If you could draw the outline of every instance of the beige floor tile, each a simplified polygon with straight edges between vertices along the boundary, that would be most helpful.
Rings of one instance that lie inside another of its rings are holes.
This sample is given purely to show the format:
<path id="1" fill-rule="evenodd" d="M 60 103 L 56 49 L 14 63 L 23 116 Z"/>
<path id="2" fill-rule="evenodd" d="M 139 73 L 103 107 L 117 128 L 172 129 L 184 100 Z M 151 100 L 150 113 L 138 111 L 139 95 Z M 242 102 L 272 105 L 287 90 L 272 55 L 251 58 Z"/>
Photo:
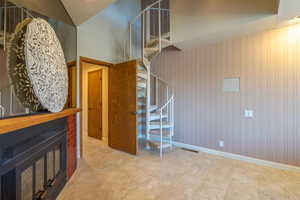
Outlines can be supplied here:
<path id="1" fill-rule="evenodd" d="M 280 170 L 239 161 L 232 160 L 203 153 L 195 153 L 177 149 L 166 154 L 162 161 L 156 152 L 141 151 L 138 156 L 134 156 L 111 149 L 105 144 L 92 138 L 84 138 L 84 159 L 79 160 L 79 165 L 77 171 L 68 183 L 58 198 L 60 200 L 300 200 L 300 174 L 298 173 Z"/>

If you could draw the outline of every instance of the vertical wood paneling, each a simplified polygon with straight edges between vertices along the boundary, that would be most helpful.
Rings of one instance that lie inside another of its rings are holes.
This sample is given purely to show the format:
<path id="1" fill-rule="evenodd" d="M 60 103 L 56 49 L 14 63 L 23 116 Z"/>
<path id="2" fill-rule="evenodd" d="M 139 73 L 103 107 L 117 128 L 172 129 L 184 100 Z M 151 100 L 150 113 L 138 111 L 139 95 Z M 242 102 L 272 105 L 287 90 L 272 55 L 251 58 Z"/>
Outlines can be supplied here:
<path id="1" fill-rule="evenodd" d="M 300 24 L 278 29 L 210 45 L 184 51 L 180 51 L 169 49 L 165 51 L 153 61 L 153 71 L 167 81 L 175 90 L 175 139 L 181 142 L 248 156 L 278 162 L 300 166 L 300 137 L 298 132 L 300 119 L 300 86 Z M 227 77 L 240 77 L 241 92 L 237 93 L 223 93 L 222 88 L 223 79 Z M 243 114 L 245 109 L 254 109 L 254 119 L 246 119 Z M 225 147 L 221 149 L 218 145 L 219 140 L 225 140 Z"/>

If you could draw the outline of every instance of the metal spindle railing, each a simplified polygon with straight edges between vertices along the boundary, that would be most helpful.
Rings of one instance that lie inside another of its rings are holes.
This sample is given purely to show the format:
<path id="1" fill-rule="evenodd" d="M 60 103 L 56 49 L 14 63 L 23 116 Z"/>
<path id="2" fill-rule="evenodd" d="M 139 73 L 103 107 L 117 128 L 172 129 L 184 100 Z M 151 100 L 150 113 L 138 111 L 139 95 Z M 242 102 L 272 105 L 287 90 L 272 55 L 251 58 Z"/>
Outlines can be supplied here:
<path id="1" fill-rule="evenodd" d="M 160 155 L 162 158 L 163 136 L 163 118 L 164 110 L 166 109 L 170 109 L 171 112 L 166 114 L 168 114 L 168 116 L 167 121 L 165 121 L 171 125 L 171 126 L 168 137 L 169 139 L 170 145 L 172 148 L 172 137 L 174 133 L 174 111 L 173 113 L 174 107 L 174 96 L 171 96 L 171 97 L 167 102 L 166 104 L 159 108 L 160 120 Z"/>
<path id="2" fill-rule="evenodd" d="M 148 43 L 152 38 L 158 38 L 159 44 L 159 53 L 162 49 L 162 35 L 170 31 L 170 10 L 162 7 L 162 2 L 169 0 L 158 0 L 144 9 L 129 23 L 128 34 L 129 38 L 128 41 L 125 41 L 124 50 L 124 61 L 141 58 L 144 59 L 145 55 L 144 49 Z M 134 54 L 136 48 L 141 48 L 142 50 L 140 56 Z M 140 32 L 142 37 L 140 42 L 135 40 L 139 39 L 138 35 L 133 33 Z M 141 43 L 141 46 L 137 46 L 135 45 Z M 135 28 L 140 29 L 136 30 Z"/>
<path id="3" fill-rule="evenodd" d="M 28 17 L 34 18 L 28 9 L 20 7 L 11 3 L 6 0 L 2 0 L 2 3 L 0 9 L 0 13 L 1 17 L 0 18 L 1 22 L 0 27 L 0 37 L 1 43 L 3 47 L 3 51 L 6 51 L 10 37 L 18 23 Z M 15 107 L 19 102 L 14 94 L 14 88 L 12 84 L 7 81 L 1 84 L 7 85 L 0 88 L 0 118 L 7 116 L 17 115 L 20 114 L 29 113 L 29 109 L 25 108 L 20 110 L 21 107 L 17 109 Z"/>

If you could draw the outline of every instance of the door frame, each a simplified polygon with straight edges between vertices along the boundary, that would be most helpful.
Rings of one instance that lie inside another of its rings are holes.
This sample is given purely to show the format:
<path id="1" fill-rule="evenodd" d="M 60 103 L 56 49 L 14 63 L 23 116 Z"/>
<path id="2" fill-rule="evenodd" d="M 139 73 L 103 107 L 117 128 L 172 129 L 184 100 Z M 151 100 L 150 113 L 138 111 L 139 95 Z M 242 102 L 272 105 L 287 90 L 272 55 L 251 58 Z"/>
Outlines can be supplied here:
<path id="1" fill-rule="evenodd" d="M 68 62 L 67 65 L 68 72 L 69 74 L 69 69 L 74 67 L 76 72 L 77 68 L 77 62 L 75 61 L 70 61 L 72 62 Z M 76 95 L 77 91 L 77 71 L 75 77 L 76 78 L 75 91 L 76 89 L 75 98 L 75 106 L 77 106 L 77 93 Z M 68 94 L 68 98 L 71 96 L 70 95 L 70 94 Z M 68 103 L 69 103 L 69 99 L 68 99 Z M 68 90 L 69 92 L 69 87 Z M 69 108 L 69 105 L 68 106 Z"/>
<path id="2" fill-rule="evenodd" d="M 90 58 L 80 56 L 79 59 L 79 83 L 80 91 L 79 89 L 80 101 L 80 105 L 82 108 L 83 96 L 83 83 L 82 79 L 83 75 L 83 71 L 84 63 L 99 65 L 104 66 L 109 68 L 114 66 L 114 64 L 98 60 Z M 84 113 L 80 112 L 80 150 L 80 157 L 83 158 L 83 120 L 83 114 Z M 108 139 L 109 141 L 109 137 L 108 135 Z M 109 135 L 109 131 L 108 130 L 108 133 Z M 109 129 L 109 127 L 107 128 Z"/>

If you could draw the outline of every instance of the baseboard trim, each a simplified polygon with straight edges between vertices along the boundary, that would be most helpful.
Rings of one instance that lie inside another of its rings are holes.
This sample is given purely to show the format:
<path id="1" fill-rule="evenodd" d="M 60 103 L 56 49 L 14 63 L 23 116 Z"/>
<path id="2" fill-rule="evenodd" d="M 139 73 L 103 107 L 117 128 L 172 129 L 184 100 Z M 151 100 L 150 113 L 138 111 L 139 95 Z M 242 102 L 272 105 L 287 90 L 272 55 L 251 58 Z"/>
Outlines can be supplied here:
<path id="1" fill-rule="evenodd" d="M 211 149 L 206 148 L 188 144 L 177 142 L 173 142 L 174 145 L 178 147 L 189 149 L 195 151 L 203 152 L 206 153 L 214 155 L 220 156 L 231 159 L 243 161 L 256 164 L 258 165 L 270 167 L 278 169 L 286 170 L 290 171 L 299 172 L 300 174 L 300 167 L 285 164 L 269 161 L 263 160 L 245 156 L 225 152 Z"/>

